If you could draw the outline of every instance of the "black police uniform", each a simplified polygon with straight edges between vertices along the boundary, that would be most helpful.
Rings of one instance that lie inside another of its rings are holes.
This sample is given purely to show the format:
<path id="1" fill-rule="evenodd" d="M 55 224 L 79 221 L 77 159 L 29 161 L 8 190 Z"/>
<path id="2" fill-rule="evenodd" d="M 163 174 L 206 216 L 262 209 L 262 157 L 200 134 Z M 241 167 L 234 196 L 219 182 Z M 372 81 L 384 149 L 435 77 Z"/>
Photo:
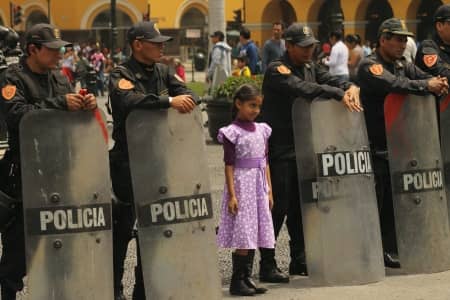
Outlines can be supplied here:
<path id="1" fill-rule="evenodd" d="M 8 177 L 1 179 L 2 190 L 17 200 L 21 201 L 20 155 L 19 132 L 19 124 L 22 117 L 29 111 L 45 108 L 67 110 L 66 99 L 65 95 L 73 92 L 72 88 L 66 78 L 57 71 L 50 71 L 44 74 L 33 73 L 26 63 L 26 57 L 23 57 L 18 64 L 10 65 L 3 75 L 0 85 L 2 92 L 0 96 L 2 111 L 5 115 L 8 128 L 10 149 L 6 152 L 3 163 L 7 164 Z M 16 292 L 22 290 L 23 286 L 22 279 L 26 272 L 25 263 L 24 227 L 22 205 L 18 205 L 15 220 L 1 234 L 3 249 L 0 265 L 0 281 L 2 292 L 2 300 L 16 299 Z M 48 25 L 43 25 L 49 30 L 54 30 Z M 41 27 L 29 29 L 41 31 Z M 68 43 L 58 40 L 63 43 Z"/>
<path id="2" fill-rule="evenodd" d="M 439 75 L 443 77 L 445 76 L 450 82 L 450 45 L 445 44 L 436 32 L 434 32 L 432 39 L 422 41 L 417 51 L 415 62 L 418 67 L 427 72 L 435 76 Z M 443 22 L 450 21 L 450 5 L 443 5 L 438 8 L 434 16 L 434 22 Z"/>
<path id="3" fill-rule="evenodd" d="M 291 274 L 305 273 L 305 266 L 300 266 L 305 264 L 304 243 L 296 164 L 295 157 L 293 128 L 291 112 L 293 103 L 297 97 L 302 97 L 312 101 L 315 97 L 341 99 L 344 95 L 344 91 L 350 87 L 351 83 L 331 75 L 324 67 L 312 62 L 296 67 L 289 58 L 287 53 L 279 60 L 271 63 L 266 70 L 262 86 L 264 97 L 262 112 L 262 119 L 272 127 L 272 134 L 269 140 L 269 156 L 272 179 L 272 184 L 274 199 L 274 206 L 272 210 L 272 214 L 275 236 L 278 235 L 284 221 L 285 216 L 287 216 L 286 222 L 290 238 L 290 246 L 291 262 L 289 270 Z M 273 249 L 261 249 L 261 270 L 260 277 L 264 277 L 270 269 L 276 268 Z M 300 33 L 304 29 L 300 28 Z"/>
<path id="4" fill-rule="evenodd" d="M 132 184 L 129 163 L 125 124 L 128 114 L 134 109 L 166 109 L 170 107 L 169 97 L 186 94 L 194 96 L 181 79 L 174 74 L 166 65 L 158 63 L 148 66 L 140 63 L 132 56 L 127 62 L 112 71 L 110 77 L 110 93 L 114 125 L 113 136 L 115 143 L 114 147 L 110 152 L 110 165 L 113 189 L 120 202 L 116 205 L 113 211 L 114 221 L 113 235 L 114 247 L 114 281 L 116 294 L 121 292 L 121 281 L 124 269 L 123 265 L 129 241 L 132 237 L 132 230 L 135 219 Z M 138 247 L 138 265 L 135 270 L 136 278 L 136 284 L 133 299 L 145 299 Z"/>
<path id="5" fill-rule="evenodd" d="M 363 60 L 360 65 L 358 73 L 358 82 L 360 85 L 360 95 L 364 109 L 369 141 L 371 145 L 371 150 L 373 154 L 373 161 L 376 185 L 376 191 L 379 209 L 383 246 L 384 250 L 389 253 L 397 253 L 393 207 L 389 168 L 387 157 L 387 153 L 384 110 L 384 103 L 386 96 L 390 93 L 406 93 L 411 94 L 424 95 L 429 93 L 427 87 L 430 76 L 411 63 L 409 63 L 404 59 L 397 60 L 394 62 L 387 62 L 376 52 Z"/>

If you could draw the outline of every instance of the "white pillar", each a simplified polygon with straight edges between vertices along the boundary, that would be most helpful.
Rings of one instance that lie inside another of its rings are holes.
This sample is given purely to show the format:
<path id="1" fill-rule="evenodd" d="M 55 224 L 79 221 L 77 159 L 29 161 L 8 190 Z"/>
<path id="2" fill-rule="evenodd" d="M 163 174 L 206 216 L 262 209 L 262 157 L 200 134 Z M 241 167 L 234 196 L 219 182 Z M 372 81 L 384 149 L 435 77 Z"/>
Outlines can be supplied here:
<path id="1" fill-rule="evenodd" d="M 209 11 L 209 18 L 208 23 L 209 35 L 210 35 L 215 31 L 219 30 L 226 34 L 225 10 L 225 0 L 210 0 L 208 1 Z"/>

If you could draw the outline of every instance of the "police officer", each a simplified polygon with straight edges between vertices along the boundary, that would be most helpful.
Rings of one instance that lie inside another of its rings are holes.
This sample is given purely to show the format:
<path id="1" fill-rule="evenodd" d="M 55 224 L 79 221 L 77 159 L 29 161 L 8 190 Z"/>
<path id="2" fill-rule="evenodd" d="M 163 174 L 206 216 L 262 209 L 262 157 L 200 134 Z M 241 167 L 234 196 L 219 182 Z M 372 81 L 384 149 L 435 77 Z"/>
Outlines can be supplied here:
<path id="1" fill-rule="evenodd" d="M 400 263 L 390 255 L 397 252 L 396 238 L 389 168 L 387 157 L 387 152 L 384 113 L 384 105 L 385 97 L 391 92 L 424 95 L 430 93 L 441 94 L 447 92 L 448 86 L 446 78 L 432 77 L 404 59 L 403 54 L 407 41 L 407 37 L 413 35 L 398 18 L 390 18 L 381 24 L 378 31 L 378 41 L 376 51 L 361 62 L 358 74 L 358 78 L 361 90 L 361 97 L 364 108 L 369 140 L 371 144 L 371 150 L 374 155 L 373 160 L 381 228 L 385 266 L 393 268 L 400 268 Z"/>
<path id="2" fill-rule="evenodd" d="M 424 40 L 420 45 L 418 49 L 415 62 L 421 69 L 435 76 L 445 76 L 449 81 L 450 77 L 450 4 L 446 4 L 439 7 L 436 11 L 434 17 L 434 23 L 435 29 L 431 40 Z"/>
<path id="3" fill-rule="evenodd" d="M 274 198 L 274 206 L 272 210 L 272 215 L 275 234 L 278 235 L 285 217 L 290 238 L 290 251 L 291 261 L 289 267 L 289 274 L 307 275 L 304 248 L 304 243 L 295 156 L 293 128 L 291 113 L 293 103 L 297 97 L 302 97 L 311 101 L 317 97 L 341 100 L 351 111 L 360 111 L 358 88 L 349 82 L 335 76 L 331 76 L 327 70 L 312 61 L 312 57 L 317 41 L 309 27 L 298 24 L 293 24 L 285 31 L 286 51 L 280 59 L 271 63 L 268 67 L 265 74 L 262 87 L 265 98 L 263 105 L 263 120 L 269 124 L 273 130 L 269 143 L 269 157 L 272 176 L 272 182 Z M 260 280 L 267 282 L 288 282 L 290 278 L 278 270 L 275 259 L 275 251 L 271 249 L 260 249 L 261 253 L 260 274 Z"/>
<path id="4" fill-rule="evenodd" d="M 21 200 L 20 157 L 19 132 L 19 124 L 22 117 L 29 111 L 46 108 L 75 111 L 80 110 L 91 110 L 97 108 L 96 99 L 92 94 L 84 96 L 74 93 L 68 81 L 56 69 L 66 47 L 69 43 L 61 39 L 59 30 L 48 24 L 37 24 L 30 28 L 25 34 L 25 56 L 16 64 L 10 65 L 0 83 L 1 93 L 0 100 L 3 112 L 6 116 L 9 135 L 10 148 L 5 155 L 5 159 L 8 164 L 8 178 L 0 178 L 5 192 L 14 198 Z M 25 274 L 25 264 L 24 231 L 22 205 L 16 207 L 15 219 L 1 234 L 3 249 L 0 266 L 1 300 L 16 299 L 16 292 L 22 290 L 23 286 L 22 278 Z"/>
<path id="5" fill-rule="evenodd" d="M 167 109 L 171 107 L 182 113 L 191 112 L 195 106 L 195 98 L 193 94 L 185 85 L 182 79 L 166 66 L 159 62 L 163 54 L 164 43 L 173 38 L 161 35 L 154 22 L 140 22 L 131 27 L 127 34 L 132 53 L 131 58 L 125 63 L 112 71 L 110 77 L 110 93 L 112 108 L 112 113 L 114 124 L 113 137 L 115 144 L 110 153 L 111 173 L 113 189 L 120 202 L 116 204 L 113 212 L 114 226 L 113 230 L 114 250 L 114 282 L 116 299 L 123 299 L 121 280 L 123 273 L 123 266 L 128 244 L 132 236 L 132 230 L 135 219 L 132 185 L 131 181 L 125 125 L 128 114 L 134 109 Z M 138 247 L 138 264 L 135 270 L 136 281 L 132 299 L 145 299 L 141 266 Z"/>

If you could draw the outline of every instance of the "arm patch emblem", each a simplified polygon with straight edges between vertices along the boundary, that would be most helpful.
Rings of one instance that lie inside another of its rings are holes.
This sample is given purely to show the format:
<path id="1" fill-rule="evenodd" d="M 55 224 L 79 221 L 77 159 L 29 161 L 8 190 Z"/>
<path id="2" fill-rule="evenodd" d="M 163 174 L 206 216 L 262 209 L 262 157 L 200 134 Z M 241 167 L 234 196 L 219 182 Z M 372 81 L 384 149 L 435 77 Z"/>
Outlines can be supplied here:
<path id="1" fill-rule="evenodd" d="M 134 88 L 134 84 L 130 81 L 126 79 L 122 78 L 123 79 L 120 79 L 118 83 L 118 87 L 123 90 L 129 90 Z"/>
<path id="2" fill-rule="evenodd" d="M 423 56 L 423 61 L 426 67 L 427 66 L 429 68 L 435 65 L 437 61 L 438 57 L 438 55 L 436 54 L 428 54 Z"/>
<path id="3" fill-rule="evenodd" d="M 369 71 L 374 75 L 379 76 L 383 74 L 383 66 L 380 64 L 374 64 L 369 67 Z"/>
<path id="4" fill-rule="evenodd" d="M 291 70 L 287 67 L 285 65 L 281 65 L 277 67 L 277 70 L 280 74 L 287 75 L 291 74 Z"/>
<path id="5" fill-rule="evenodd" d="M 4 86 L 2 89 L 1 93 L 3 98 L 8 101 L 12 99 L 15 95 L 16 93 L 16 89 L 17 89 L 15 85 L 7 84 L 9 85 Z"/>

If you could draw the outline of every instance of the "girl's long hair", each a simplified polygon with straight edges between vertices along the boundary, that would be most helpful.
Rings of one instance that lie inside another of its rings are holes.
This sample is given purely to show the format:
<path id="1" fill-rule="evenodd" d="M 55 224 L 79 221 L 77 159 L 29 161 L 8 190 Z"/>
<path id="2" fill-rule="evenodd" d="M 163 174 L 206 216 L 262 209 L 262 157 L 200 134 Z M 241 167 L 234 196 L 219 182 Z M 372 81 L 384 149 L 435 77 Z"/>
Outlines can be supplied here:
<path id="1" fill-rule="evenodd" d="M 233 97 L 232 114 L 232 121 L 233 119 L 234 121 L 237 116 L 238 110 L 236 106 L 236 101 L 238 100 L 242 102 L 244 102 L 252 100 L 256 98 L 257 97 L 261 96 L 261 92 L 260 91 L 255 85 L 251 84 L 243 84 L 237 88 Z"/>

